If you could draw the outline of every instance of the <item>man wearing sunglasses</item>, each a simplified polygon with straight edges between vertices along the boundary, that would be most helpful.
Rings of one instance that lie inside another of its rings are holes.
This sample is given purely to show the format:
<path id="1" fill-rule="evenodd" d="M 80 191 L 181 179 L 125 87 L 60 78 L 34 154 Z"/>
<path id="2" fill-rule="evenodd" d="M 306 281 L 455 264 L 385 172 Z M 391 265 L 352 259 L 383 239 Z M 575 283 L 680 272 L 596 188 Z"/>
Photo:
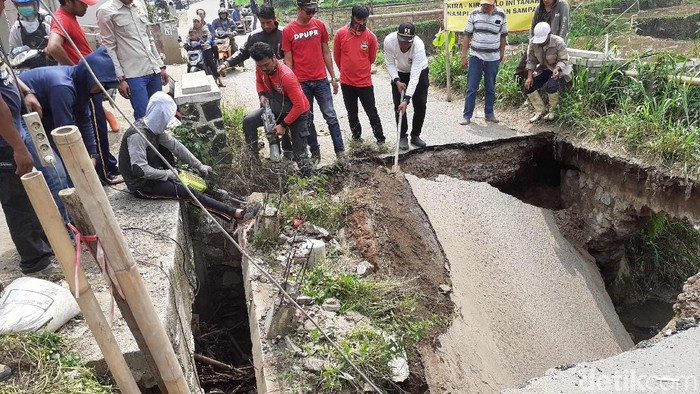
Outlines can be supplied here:
<path id="1" fill-rule="evenodd" d="M 336 156 L 341 159 L 344 155 L 344 145 L 338 120 L 334 108 L 330 85 L 326 71 L 330 74 L 333 88 L 333 94 L 337 94 L 339 88 L 328 43 L 329 35 L 325 25 L 322 21 L 313 17 L 318 9 L 317 0 L 297 0 L 297 18 L 284 28 L 282 34 L 282 49 L 284 53 L 284 62 L 296 75 L 311 106 L 308 122 L 308 141 L 313 161 L 320 161 L 320 148 L 313 120 L 313 107 L 314 97 L 318 102 L 319 107 L 328 126 L 333 143 Z"/>

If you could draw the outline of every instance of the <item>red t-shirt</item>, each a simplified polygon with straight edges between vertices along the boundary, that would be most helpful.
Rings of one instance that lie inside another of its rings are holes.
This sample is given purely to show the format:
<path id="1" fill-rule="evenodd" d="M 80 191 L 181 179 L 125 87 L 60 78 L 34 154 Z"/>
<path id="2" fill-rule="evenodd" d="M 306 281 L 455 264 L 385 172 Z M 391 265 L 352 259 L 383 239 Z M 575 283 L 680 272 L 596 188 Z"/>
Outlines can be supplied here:
<path id="1" fill-rule="evenodd" d="M 299 81 L 291 69 L 284 64 L 283 61 L 279 60 L 277 70 L 273 75 L 269 75 L 264 72 L 258 67 L 256 67 L 256 89 L 259 94 L 268 92 L 272 90 L 289 98 L 292 105 L 290 112 L 284 117 L 284 122 L 291 125 L 302 114 L 310 109 L 309 103 L 300 85 Z"/>
<path id="2" fill-rule="evenodd" d="M 63 32 L 57 24 L 55 20 L 59 20 L 62 25 L 72 40 L 73 40 L 83 56 L 89 55 L 92 51 L 89 45 L 85 34 L 76 17 L 60 7 L 54 14 L 55 16 L 51 23 L 51 32 L 56 33 L 65 38 L 64 39 L 63 47 L 70 59 L 76 64 L 80 61 L 80 57 L 75 51 Z"/>
<path id="3" fill-rule="evenodd" d="M 371 65 L 375 62 L 378 46 L 377 39 L 374 33 L 367 29 L 358 35 L 354 35 L 349 31 L 348 26 L 344 26 L 335 33 L 333 49 L 335 62 L 340 71 L 340 83 L 356 87 L 365 87 L 372 86 L 371 71 Z"/>
<path id="4" fill-rule="evenodd" d="M 282 32 L 282 51 L 292 53 L 293 66 L 292 70 L 300 82 L 313 81 L 327 78 L 325 63 L 323 57 L 322 44 L 329 42 L 329 36 L 325 24 L 316 18 L 312 18 L 308 24 L 304 25 L 299 24 L 296 20 L 285 26 Z"/>

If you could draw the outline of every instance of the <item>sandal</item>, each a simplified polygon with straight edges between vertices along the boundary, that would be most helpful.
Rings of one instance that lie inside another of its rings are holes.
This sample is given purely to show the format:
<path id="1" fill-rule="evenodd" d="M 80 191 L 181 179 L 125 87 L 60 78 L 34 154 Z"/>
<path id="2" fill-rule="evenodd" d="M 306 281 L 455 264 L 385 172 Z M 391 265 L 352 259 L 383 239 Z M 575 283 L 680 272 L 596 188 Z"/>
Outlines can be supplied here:
<path id="1" fill-rule="evenodd" d="M 226 86 L 223 82 L 219 81 L 217 81 L 217 85 L 220 87 L 226 87 Z"/>

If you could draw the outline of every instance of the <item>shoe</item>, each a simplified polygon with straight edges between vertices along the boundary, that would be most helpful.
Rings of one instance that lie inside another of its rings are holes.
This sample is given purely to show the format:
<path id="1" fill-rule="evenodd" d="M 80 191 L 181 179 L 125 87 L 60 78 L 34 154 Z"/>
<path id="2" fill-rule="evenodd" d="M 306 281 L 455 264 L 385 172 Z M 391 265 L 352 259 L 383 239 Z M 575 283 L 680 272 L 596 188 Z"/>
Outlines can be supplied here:
<path id="1" fill-rule="evenodd" d="M 401 137 L 399 141 L 399 149 L 402 150 L 407 150 L 409 149 L 408 142 L 408 138 L 406 137 Z"/>
<path id="2" fill-rule="evenodd" d="M 383 146 L 385 143 L 385 139 L 378 139 L 376 142 L 378 146 Z"/>
<path id="3" fill-rule="evenodd" d="M 423 148 L 424 146 L 425 148 L 427 144 L 418 136 L 412 136 L 411 139 L 411 144 L 415 146 Z"/>
<path id="4" fill-rule="evenodd" d="M 460 121 L 459 124 L 462 125 L 469 125 L 471 123 L 470 118 L 463 117 Z"/>
<path id="5" fill-rule="evenodd" d="M 6 365 L 2 364 L 0 364 L 0 382 L 4 381 L 8 379 L 12 376 L 12 372 L 11 368 Z"/>
<path id="6" fill-rule="evenodd" d="M 555 112 L 558 106 L 559 99 L 559 95 L 558 92 L 554 92 L 556 93 L 549 93 L 548 95 L 549 103 L 550 109 L 549 107 L 549 112 L 544 116 L 544 120 L 548 121 L 552 121 L 556 119 L 556 115 Z"/>
<path id="7" fill-rule="evenodd" d="M 352 141 L 361 143 L 365 141 L 360 137 L 354 137 L 353 135 L 352 140 Z"/>
<path id="8" fill-rule="evenodd" d="M 336 152 L 336 161 L 338 165 L 344 166 L 348 164 L 349 162 L 349 158 L 347 154 L 343 151 L 338 151 L 340 152 Z"/>
<path id="9" fill-rule="evenodd" d="M 235 220 L 239 223 L 246 222 L 257 216 L 257 214 L 259 211 L 261 206 L 260 203 L 255 202 L 249 205 L 242 209 L 241 217 L 239 218 L 235 218 Z"/>
<path id="10" fill-rule="evenodd" d="M 488 115 L 486 116 L 485 117 L 485 121 L 488 122 L 495 123 L 499 123 L 500 121 L 494 116 L 496 115 Z"/>
<path id="11" fill-rule="evenodd" d="M 532 123 L 537 121 L 542 118 L 545 113 L 545 106 L 543 101 L 541 97 L 537 91 L 535 91 L 527 95 L 533 107 L 534 107 L 535 113 L 532 117 L 529 118 L 529 122 Z"/>
<path id="12" fill-rule="evenodd" d="M 320 150 L 318 151 L 312 151 L 311 154 L 311 158 L 312 162 L 319 163 L 320 163 L 321 159 L 321 157 Z"/>
<path id="13" fill-rule="evenodd" d="M 55 276 L 63 275 L 61 268 L 56 263 L 52 262 L 48 266 L 41 270 L 36 272 L 30 273 L 24 273 L 25 276 L 37 278 L 42 279 L 50 279 Z"/>

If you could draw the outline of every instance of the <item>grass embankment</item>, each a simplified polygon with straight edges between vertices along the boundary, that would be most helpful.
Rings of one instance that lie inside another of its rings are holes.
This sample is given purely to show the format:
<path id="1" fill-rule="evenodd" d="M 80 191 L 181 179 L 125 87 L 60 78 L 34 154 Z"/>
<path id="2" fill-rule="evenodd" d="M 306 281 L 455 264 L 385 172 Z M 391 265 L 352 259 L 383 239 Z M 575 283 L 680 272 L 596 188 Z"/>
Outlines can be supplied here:
<path id="1" fill-rule="evenodd" d="M 48 393 L 76 394 L 91 393 L 113 393 L 113 388 L 109 385 L 101 382 L 90 368 L 85 367 L 78 357 L 70 352 L 70 344 L 65 343 L 62 336 L 56 333 L 31 333 L 27 334 L 11 334 L 0 336 L 0 362 L 10 366 L 13 370 L 13 376 L 7 381 L 0 383 L 0 394 L 25 394 Z"/>

